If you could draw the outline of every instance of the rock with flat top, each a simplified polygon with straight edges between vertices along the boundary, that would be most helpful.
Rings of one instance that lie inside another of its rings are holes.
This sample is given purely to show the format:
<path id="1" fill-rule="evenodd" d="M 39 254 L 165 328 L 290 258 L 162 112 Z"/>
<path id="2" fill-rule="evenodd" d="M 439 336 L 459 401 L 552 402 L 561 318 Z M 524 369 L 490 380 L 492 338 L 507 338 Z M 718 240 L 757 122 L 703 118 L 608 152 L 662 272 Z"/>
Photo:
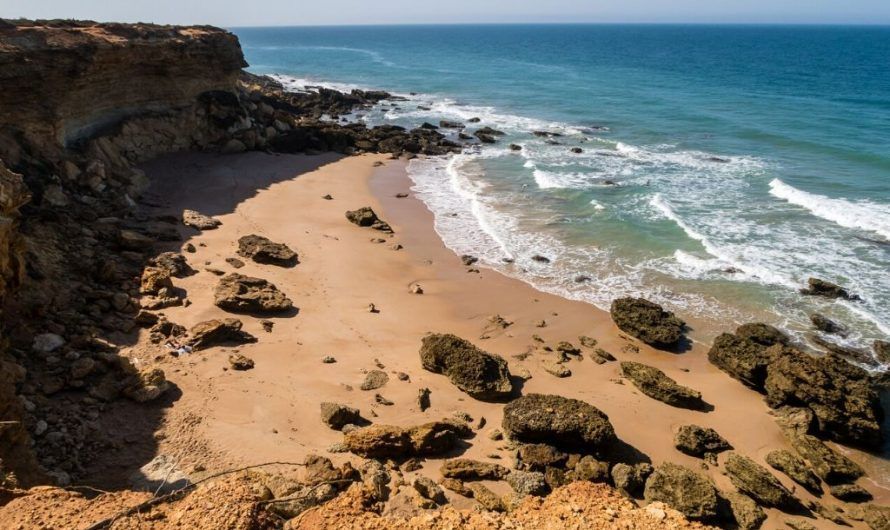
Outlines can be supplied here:
<path id="1" fill-rule="evenodd" d="M 789 434 L 788 438 L 792 446 L 799 455 L 809 463 L 815 473 L 828 484 L 839 484 L 852 482 L 864 475 L 864 470 L 857 464 L 847 457 L 834 450 L 814 436 L 806 434 Z"/>
<path id="2" fill-rule="evenodd" d="M 483 462 L 462 458 L 447 460 L 440 468 L 440 472 L 443 477 L 458 479 L 463 481 L 486 480 L 500 480 L 504 478 L 509 474 L 509 470 L 498 464 Z"/>
<path id="3" fill-rule="evenodd" d="M 263 279 L 243 275 L 236 273 L 230 273 L 220 279 L 214 292 L 214 302 L 218 307 L 231 312 L 260 314 L 262 315 L 282 313 L 293 309 L 293 303 L 273 284 Z"/>
<path id="4" fill-rule="evenodd" d="M 238 254 L 245 258 L 249 258 L 258 263 L 289 267 L 295 265 L 298 259 L 297 254 L 286 245 L 281 243 L 274 242 L 265 237 L 253 234 L 249 235 L 243 236 L 238 240 Z"/>
<path id="5" fill-rule="evenodd" d="M 228 344 L 233 345 L 252 343 L 257 342 L 257 338 L 242 330 L 242 321 L 232 318 L 225 319 L 215 319 L 201 322 L 192 327 L 188 332 L 189 336 L 188 344 L 196 350 L 204 349 L 215 346 Z"/>
<path id="6" fill-rule="evenodd" d="M 708 521 L 716 518 L 718 505 L 717 492 L 713 485 L 706 477 L 683 466 L 671 463 L 664 463 L 656 468 L 646 481 L 644 492 L 644 497 L 647 502 L 662 502 L 691 519 Z"/>
<path id="7" fill-rule="evenodd" d="M 701 458 L 707 453 L 711 453 L 715 454 L 732 449 L 731 445 L 713 429 L 709 428 L 705 428 L 695 425 L 682 425 L 676 435 L 674 442 L 677 449 L 686 454 Z"/>
<path id="8" fill-rule="evenodd" d="M 616 441 L 615 432 L 606 414 L 586 402 L 556 395 L 528 394 L 508 403 L 504 409 L 502 427 L 511 438 L 528 443 L 543 443 L 552 444 L 559 447 L 580 448 L 590 451 L 599 451 Z"/>
<path id="9" fill-rule="evenodd" d="M 768 464 L 775 469 L 782 472 L 798 484 L 802 486 L 812 493 L 818 494 L 822 491 L 819 478 L 816 475 L 801 458 L 787 450 L 781 449 L 772 451 L 766 455 L 765 459 Z"/>
<path id="10" fill-rule="evenodd" d="M 771 474 L 764 468 L 749 458 L 735 453 L 730 453 L 725 463 L 725 469 L 732 483 L 741 492 L 749 496 L 763 506 L 792 510 L 799 507 L 799 501 Z"/>

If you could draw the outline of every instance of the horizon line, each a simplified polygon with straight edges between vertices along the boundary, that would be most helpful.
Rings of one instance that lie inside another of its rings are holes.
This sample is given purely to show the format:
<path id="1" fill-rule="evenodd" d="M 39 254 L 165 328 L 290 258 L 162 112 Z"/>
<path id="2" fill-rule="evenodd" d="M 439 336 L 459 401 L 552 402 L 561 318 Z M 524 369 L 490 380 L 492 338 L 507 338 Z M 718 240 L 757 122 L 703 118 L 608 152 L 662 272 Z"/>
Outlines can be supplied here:
<path id="1" fill-rule="evenodd" d="M 335 23 L 301 24 L 238 25 L 226 25 L 221 27 L 229 29 L 295 28 L 375 27 L 402 27 L 407 26 L 430 27 L 461 26 L 606 26 L 753 26 L 767 26 L 780 27 L 785 26 L 808 27 L 855 27 L 890 28 L 890 21 L 874 22 L 736 22 L 714 21 L 664 22 L 598 21 L 588 22 L 400 22 L 378 23 Z"/>

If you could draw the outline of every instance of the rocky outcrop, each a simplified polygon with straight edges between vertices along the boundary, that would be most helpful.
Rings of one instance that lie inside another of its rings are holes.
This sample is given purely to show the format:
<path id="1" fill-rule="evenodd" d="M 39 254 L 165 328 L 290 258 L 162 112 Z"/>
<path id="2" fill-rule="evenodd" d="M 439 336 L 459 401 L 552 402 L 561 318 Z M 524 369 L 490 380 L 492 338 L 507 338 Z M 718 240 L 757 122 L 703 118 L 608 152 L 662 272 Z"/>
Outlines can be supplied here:
<path id="1" fill-rule="evenodd" d="M 671 312 L 666 311 L 659 305 L 641 298 L 628 298 L 615 299 L 611 306 L 611 316 L 618 328 L 652 346 L 667 349 L 677 347 L 683 337 L 685 323 Z"/>
<path id="2" fill-rule="evenodd" d="M 280 314 L 293 308 L 293 303 L 277 287 L 266 280 L 235 273 L 231 273 L 221 278 L 214 291 L 214 303 L 222 309 L 233 312 L 266 315 Z"/>
<path id="3" fill-rule="evenodd" d="M 263 264 L 270 264 L 285 267 L 290 267 L 297 263 L 297 254 L 286 245 L 274 242 L 262 236 L 253 234 L 240 237 L 238 241 L 238 255 L 251 259 L 255 262 Z"/>
<path id="4" fill-rule="evenodd" d="M 716 489 L 707 478 L 685 467 L 671 463 L 664 463 L 656 468 L 646 481 L 644 493 L 645 500 L 649 502 L 662 502 L 691 519 L 708 521 L 717 518 L 718 501 Z"/>
<path id="5" fill-rule="evenodd" d="M 808 408 L 813 414 L 816 431 L 828 438 L 870 448 L 879 448 L 882 438 L 880 427 L 883 411 L 877 394 L 873 388 L 867 372 L 832 354 L 816 357 L 787 345 L 787 338 L 773 328 L 760 324 L 740 327 L 734 335 L 722 334 L 714 342 L 708 356 L 712 363 L 752 388 L 765 394 L 768 405 L 774 408 L 787 406 Z"/>
<path id="6" fill-rule="evenodd" d="M 504 409 L 502 427 L 511 438 L 528 443 L 546 443 L 569 448 L 579 448 L 590 451 L 599 451 L 604 449 L 617 439 L 613 428 L 607 416 L 598 409 L 585 402 L 556 395 L 528 394 L 509 403 Z"/>
<path id="7" fill-rule="evenodd" d="M 864 475 L 864 470 L 857 464 L 845 456 L 830 448 L 816 437 L 805 434 L 790 434 L 788 438 L 792 446 L 802 458 L 808 462 L 816 474 L 827 483 L 831 485 L 852 482 Z"/>
<path id="8" fill-rule="evenodd" d="M 680 385 L 656 368 L 639 363 L 627 361 L 620 363 L 622 374 L 632 382 L 643 394 L 672 406 L 697 410 L 702 410 L 706 408 L 699 392 L 684 386 Z"/>
<path id="9" fill-rule="evenodd" d="M 817 494 L 821 492 L 820 480 L 804 461 L 796 455 L 786 450 L 782 449 L 772 451 L 766 455 L 765 459 L 768 464 L 775 469 L 782 472 L 798 484 L 804 487 L 809 491 Z"/>
<path id="10" fill-rule="evenodd" d="M 477 399 L 489 401 L 496 401 L 508 398 L 512 393 L 513 387 L 507 362 L 499 356 L 483 351 L 467 341 L 451 334 L 432 334 L 423 337 L 420 353 L 421 362 L 424 369 L 446 375 L 456 387 Z"/>

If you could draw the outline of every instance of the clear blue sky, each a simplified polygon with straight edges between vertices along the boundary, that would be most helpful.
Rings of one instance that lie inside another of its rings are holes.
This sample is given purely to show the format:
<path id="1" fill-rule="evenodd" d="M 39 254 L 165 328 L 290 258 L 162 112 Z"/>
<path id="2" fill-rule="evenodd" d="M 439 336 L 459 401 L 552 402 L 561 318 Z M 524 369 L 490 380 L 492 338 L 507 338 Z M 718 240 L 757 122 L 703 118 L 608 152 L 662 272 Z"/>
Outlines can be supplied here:
<path id="1" fill-rule="evenodd" d="M 537 0 L 444 0 L 437 2 L 417 0 L 103 0 L 0 0 L 0 17 L 55 18 L 75 18 L 105 21 L 137 21 L 178 24 L 203 23 L 229 27 L 233 26 L 359 24 L 533 22 L 632 22 L 753 23 L 890 24 L 890 0 Z"/>

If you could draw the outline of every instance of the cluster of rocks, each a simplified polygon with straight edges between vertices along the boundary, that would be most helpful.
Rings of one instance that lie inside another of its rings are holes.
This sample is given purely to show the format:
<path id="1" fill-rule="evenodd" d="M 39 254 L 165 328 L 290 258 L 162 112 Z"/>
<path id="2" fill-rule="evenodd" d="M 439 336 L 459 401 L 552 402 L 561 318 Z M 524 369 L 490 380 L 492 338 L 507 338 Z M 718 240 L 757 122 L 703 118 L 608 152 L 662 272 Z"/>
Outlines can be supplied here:
<path id="1" fill-rule="evenodd" d="M 882 438 L 880 423 L 883 413 L 878 394 L 874 389 L 868 373 L 832 353 L 817 358 L 791 345 L 788 337 L 774 327 L 763 324 L 746 324 L 738 328 L 734 334 L 724 333 L 716 338 L 708 354 L 711 362 L 734 378 L 764 395 L 769 406 L 774 408 L 787 407 L 805 409 L 809 422 L 804 427 L 805 432 L 817 433 L 830 439 L 870 448 L 880 448 Z"/>

